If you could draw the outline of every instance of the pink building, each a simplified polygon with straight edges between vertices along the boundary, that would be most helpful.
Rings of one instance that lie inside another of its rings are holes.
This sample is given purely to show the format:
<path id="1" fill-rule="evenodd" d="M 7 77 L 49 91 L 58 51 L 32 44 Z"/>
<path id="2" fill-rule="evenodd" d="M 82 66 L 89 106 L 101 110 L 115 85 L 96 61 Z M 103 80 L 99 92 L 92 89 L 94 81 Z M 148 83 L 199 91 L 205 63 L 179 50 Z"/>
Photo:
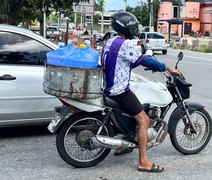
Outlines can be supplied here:
<path id="1" fill-rule="evenodd" d="M 201 3 L 200 8 L 200 31 L 204 33 L 206 32 L 204 31 L 211 31 L 212 33 L 212 0 L 200 0 Z"/>
<path id="2" fill-rule="evenodd" d="M 182 6 L 174 5 L 170 2 L 161 2 L 160 4 L 160 8 L 158 14 L 158 27 L 157 31 L 165 34 L 172 33 L 182 37 L 184 34 L 188 34 L 192 32 L 193 31 L 199 31 L 205 35 L 205 31 L 212 31 L 212 2 L 211 0 L 200 0 L 200 2 L 184 2 L 184 0 L 182 0 Z M 177 20 L 181 20 L 182 24 L 175 24 L 179 21 Z M 210 9 L 211 11 L 211 15 L 206 13 L 210 13 Z"/>

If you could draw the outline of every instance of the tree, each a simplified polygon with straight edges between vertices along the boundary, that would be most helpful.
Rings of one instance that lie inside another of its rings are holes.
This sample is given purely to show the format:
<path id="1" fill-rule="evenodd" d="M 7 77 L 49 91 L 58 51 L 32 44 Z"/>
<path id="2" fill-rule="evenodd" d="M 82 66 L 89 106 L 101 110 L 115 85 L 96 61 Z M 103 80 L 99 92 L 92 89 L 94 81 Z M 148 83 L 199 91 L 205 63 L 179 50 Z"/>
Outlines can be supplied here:
<path id="1" fill-rule="evenodd" d="M 42 35 L 43 29 L 43 24 L 44 14 L 43 12 L 45 11 L 47 17 L 53 11 L 55 11 L 59 13 L 65 13 L 65 14 L 69 13 L 73 11 L 72 6 L 73 3 L 79 3 L 80 0 L 56 0 L 58 1 L 52 0 L 27 0 L 32 7 L 33 7 L 32 9 L 37 11 L 37 19 L 39 20 L 40 24 L 40 31 Z"/>
<path id="2" fill-rule="evenodd" d="M 17 25 L 18 23 L 23 22 L 29 23 L 31 21 L 37 19 L 40 21 L 41 28 L 41 32 L 42 32 L 43 26 L 43 12 L 45 9 L 47 16 L 53 11 L 53 10 L 59 12 L 69 13 L 73 11 L 72 9 L 72 5 L 74 2 L 79 4 L 80 0 L 56 0 L 58 1 L 52 0 L 0 0 L 0 5 L 1 3 L 0 10 L 0 14 L 1 16 L 0 21 L 4 23 Z M 87 2 L 90 0 L 81 0 Z"/>
<path id="3" fill-rule="evenodd" d="M 104 29 L 103 20 L 104 16 L 103 15 L 105 5 L 105 1 L 103 0 L 97 0 L 97 5 L 99 8 L 101 12 L 101 33 L 103 33 Z"/>
<path id="4" fill-rule="evenodd" d="M 141 6 L 137 6 L 134 8 L 128 6 L 127 9 L 127 11 L 133 13 L 137 18 L 141 25 L 145 27 L 149 27 L 150 13 L 150 0 L 149 0 L 146 2 L 140 1 Z M 153 11 L 154 28 L 155 32 L 157 29 L 157 23 L 159 7 L 160 3 L 159 0 L 155 0 L 153 1 L 154 13 Z"/>
<path id="5" fill-rule="evenodd" d="M 23 6 L 26 5 L 26 0 L 0 0 L 0 4 L 1 4 L 0 8 L 1 22 L 2 23 L 17 25 L 20 21 L 22 15 L 22 11 L 21 11 Z"/>
<path id="6" fill-rule="evenodd" d="M 95 11 L 103 11 L 101 10 L 105 11 L 104 7 L 105 9 L 105 1 L 103 0 L 97 0 L 96 6 L 95 7 Z"/>
<path id="7" fill-rule="evenodd" d="M 145 26 L 149 26 L 149 7 L 147 3 L 143 2 L 141 2 L 141 6 L 137 6 L 134 8 L 128 6 L 126 10 L 128 11 L 126 12 L 130 12 L 136 16 L 141 25 Z"/>

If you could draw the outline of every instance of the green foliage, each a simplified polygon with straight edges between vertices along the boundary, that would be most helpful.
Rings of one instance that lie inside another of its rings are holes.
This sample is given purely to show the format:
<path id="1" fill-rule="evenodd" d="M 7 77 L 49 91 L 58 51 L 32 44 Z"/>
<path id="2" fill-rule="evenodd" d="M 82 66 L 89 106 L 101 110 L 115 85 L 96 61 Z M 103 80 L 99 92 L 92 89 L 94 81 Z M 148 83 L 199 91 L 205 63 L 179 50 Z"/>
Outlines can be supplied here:
<path id="1" fill-rule="evenodd" d="M 98 24 L 99 20 L 101 20 L 101 16 L 98 14 L 96 14 L 96 16 L 95 14 L 93 18 L 94 24 Z"/>
<path id="2" fill-rule="evenodd" d="M 135 15 L 140 23 L 144 26 L 149 26 L 149 18 L 150 14 L 149 11 L 149 7 L 147 3 L 143 2 L 141 2 L 141 6 L 137 6 L 134 8 L 128 6 L 126 10 L 129 12 L 130 12 Z"/>
<path id="3" fill-rule="evenodd" d="M 209 46 L 205 44 L 201 44 L 196 50 L 196 51 L 201 52 L 208 53 L 212 53 L 212 48 Z"/>
<path id="4" fill-rule="evenodd" d="M 179 2 L 181 6 L 181 0 L 161 0 L 161 2 L 172 2 L 173 5 L 179 5 Z"/>
<path id="5" fill-rule="evenodd" d="M 105 0 L 97 0 L 96 4 L 95 11 L 105 11 L 105 8 L 104 10 L 105 6 Z"/>
<path id="6" fill-rule="evenodd" d="M 16 25 L 21 22 L 29 22 L 38 19 L 42 22 L 43 9 L 45 8 L 47 15 L 47 16 L 54 10 L 59 11 L 57 12 L 63 11 L 64 13 L 68 13 L 72 12 L 72 5 L 75 1 L 75 3 L 79 3 L 80 0 L 56 0 L 58 1 L 52 0 L 0 0 L 0 5 L 1 3 L 0 10 L 0 22 L 10 24 L 14 24 Z"/>
<path id="7" fill-rule="evenodd" d="M 17 25 L 23 15 L 23 13 L 22 8 L 27 5 L 26 0 L 0 0 L 0 18 L 1 16 L 0 21 L 2 23 L 4 23 Z"/>

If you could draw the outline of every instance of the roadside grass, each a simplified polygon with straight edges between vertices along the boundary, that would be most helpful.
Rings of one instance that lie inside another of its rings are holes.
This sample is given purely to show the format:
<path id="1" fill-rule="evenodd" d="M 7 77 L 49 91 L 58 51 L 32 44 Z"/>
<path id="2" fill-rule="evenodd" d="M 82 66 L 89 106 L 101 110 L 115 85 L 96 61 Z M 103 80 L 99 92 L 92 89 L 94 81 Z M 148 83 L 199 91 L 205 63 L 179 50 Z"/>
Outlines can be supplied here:
<path id="1" fill-rule="evenodd" d="M 187 45 L 181 44 L 172 43 L 170 47 L 174 49 L 190 50 L 192 51 L 201 52 L 208 53 L 212 53 L 212 46 L 210 46 L 206 44 L 201 44 L 194 46 L 186 44 Z"/>
<path id="2" fill-rule="evenodd" d="M 205 44 L 201 44 L 203 45 L 198 45 L 200 46 L 196 48 L 195 51 L 207 53 L 212 53 L 212 47 L 209 46 Z"/>

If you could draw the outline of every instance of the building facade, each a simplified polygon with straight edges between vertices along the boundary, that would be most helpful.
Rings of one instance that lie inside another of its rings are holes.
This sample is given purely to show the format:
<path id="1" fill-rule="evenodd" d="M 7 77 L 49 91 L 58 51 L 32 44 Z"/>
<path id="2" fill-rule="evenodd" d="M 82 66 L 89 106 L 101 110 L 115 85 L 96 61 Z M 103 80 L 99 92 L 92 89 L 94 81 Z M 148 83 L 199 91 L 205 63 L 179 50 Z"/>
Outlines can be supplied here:
<path id="1" fill-rule="evenodd" d="M 182 37 L 182 36 L 198 31 L 202 33 L 203 35 L 207 31 L 212 31 L 212 1 L 210 0 L 202 0 L 199 2 L 188 2 L 182 1 L 182 5 L 174 5 L 170 2 L 161 2 L 160 4 L 160 8 L 158 14 L 158 27 L 157 31 L 165 34 L 169 32 L 169 24 L 167 20 L 169 20 L 178 19 L 183 21 L 183 25 L 176 24 L 172 24 L 170 30 L 171 34 L 174 34 Z"/>
<path id="2" fill-rule="evenodd" d="M 200 0 L 200 31 L 204 33 L 207 31 L 211 31 L 212 33 L 212 0 Z"/>

